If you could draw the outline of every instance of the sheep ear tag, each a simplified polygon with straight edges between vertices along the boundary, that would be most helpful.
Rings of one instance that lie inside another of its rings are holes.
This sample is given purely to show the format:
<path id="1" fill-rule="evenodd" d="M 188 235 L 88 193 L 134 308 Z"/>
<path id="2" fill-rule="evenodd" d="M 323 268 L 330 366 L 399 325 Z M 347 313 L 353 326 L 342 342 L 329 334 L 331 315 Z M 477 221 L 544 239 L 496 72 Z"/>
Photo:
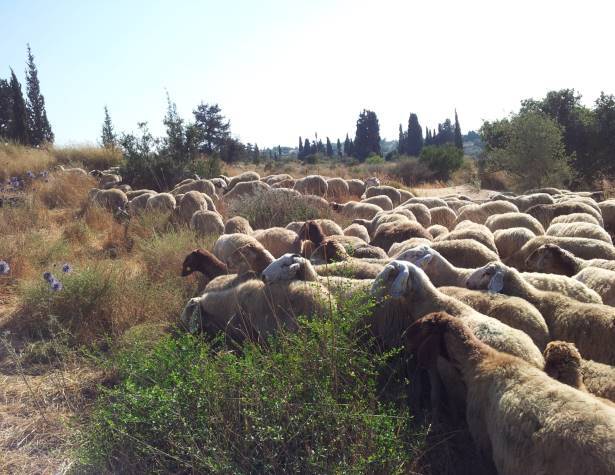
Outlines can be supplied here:
<path id="1" fill-rule="evenodd" d="M 504 284 L 503 272 L 497 271 L 491 279 L 488 286 L 488 290 L 489 292 L 498 293 L 502 291 Z"/>
<path id="2" fill-rule="evenodd" d="M 431 260 L 433 256 L 431 254 L 427 254 L 418 259 L 415 265 L 420 268 L 424 268 Z"/>

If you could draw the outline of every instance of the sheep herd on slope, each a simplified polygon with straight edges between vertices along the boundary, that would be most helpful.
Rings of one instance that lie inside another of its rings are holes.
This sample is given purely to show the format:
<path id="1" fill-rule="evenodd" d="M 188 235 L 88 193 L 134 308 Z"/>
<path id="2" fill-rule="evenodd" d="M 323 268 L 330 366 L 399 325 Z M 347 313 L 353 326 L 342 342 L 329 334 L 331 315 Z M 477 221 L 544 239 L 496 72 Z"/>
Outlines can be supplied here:
<path id="1" fill-rule="evenodd" d="M 201 295 L 188 301 L 180 319 L 192 331 L 223 335 L 239 343 L 247 339 L 261 341 L 282 327 L 291 331 L 298 327 L 297 316 L 316 318 L 327 315 L 343 300 L 364 294 L 376 302 L 364 324 L 382 350 L 404 345 L 428 373 L 434 411 L 463 416 L 479 452 L 500 474 L 615 474 L 615 248 L 611 240 L 615 230 L 615 200 L 604 200 L 602 194 L 545 188 L 518 195 L 503 192 L 481 202 L 459 194 L 440 197 L 418 197 L 407 191 L 381 185 L 377 179 L 347 180 L 313 175 L 298 179 L 285 174 L 262 177 L 250 171 L 231 178 L 185 179 L 168 193 L 132 189 L 110 177 L 90 193 L 90 200 L 113 210 L 119 208 L 134 216 L 148 209 L 168 212 L 198 233 L 218 235 L 212 252 L 198 248 L 185 257 L 181 272 L 183 277 L 199 271 L 207 283 Z M 330 218 L 291 223 L 284 227 L 254 230 L 246 219 L 236 216 L 225 221 L 216 206 L 263 194 L 300 197 L 317 206 L 327 207 L 352 224 L 344 228 Z M 112 169 L 97 176 L 115 175 Z"/>

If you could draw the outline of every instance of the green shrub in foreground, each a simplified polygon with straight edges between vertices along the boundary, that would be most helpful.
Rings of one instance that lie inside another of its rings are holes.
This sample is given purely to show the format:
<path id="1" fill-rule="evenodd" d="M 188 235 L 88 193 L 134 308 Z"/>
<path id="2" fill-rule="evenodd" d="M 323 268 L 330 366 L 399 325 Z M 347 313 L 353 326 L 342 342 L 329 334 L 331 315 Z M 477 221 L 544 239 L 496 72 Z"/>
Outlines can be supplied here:
<path id="1" fill-rule="evenodd" d="M 266 348 L 248 344 L 241 354 L 225 351 L 194 336 L 167 337 L 148 352 L 137 345 L 119 355 L 117 363 L 123 383 L 106 393 L 98 403 L 82 441 L 82 464 L 92 469 L 126 473 L 378 473 L 405 473 L 411 471 L 424 435 L 412 431 L 412 419 L 407 411 L 379 400 L 376 379 L 392 355 L 375 355 L 369 351 L 365 337 L 354 330 L 360 312 L 337 311 L 327 321 L 302 321 L 300 332 L 293 334 L 282 334 L 271 340 Z"/>

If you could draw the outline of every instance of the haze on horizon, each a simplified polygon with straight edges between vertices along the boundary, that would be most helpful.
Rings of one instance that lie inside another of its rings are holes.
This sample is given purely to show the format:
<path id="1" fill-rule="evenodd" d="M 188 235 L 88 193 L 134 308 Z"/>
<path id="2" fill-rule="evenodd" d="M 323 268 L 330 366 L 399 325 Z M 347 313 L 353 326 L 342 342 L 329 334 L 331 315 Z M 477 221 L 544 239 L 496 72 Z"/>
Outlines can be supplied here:
<path id="1" fill-rule="evenodd" d="M 281 0 L 216 2 L 212 1 L 105 2 L 104 8 L 91 2 L 0 0 L 0 16 L 5 30 L 0 45 L 0 77 L 9 77 L 11 65 L 23 84 L 27 42 L 32 46 L 50 121 L 58 144 L 98 142 L 105 104 L 109 107 L 116 131 L 135 131 L 137 122 L 148 121 L 153 132 L 161 133 L 167 90 L 183 118 L 191 119 L 191 110 L 200 102 L 218 102 L 230 122 L 233 135 L 260 146 L 296 145 L 299 135 L 340 138 L 353 134 L 357 116 L 364 107 L 377 112 L 382 137 L 395 140 L 400 122 L 406 127 L 409 113 L 417 112 L 421 125 L 434 128 L 457 108 L 463 132 L 479 128 L 482 121 L 500 118 L 517 109 L 522 98 L 541 97 L 549 90 L 574 87 L 590 105 L 601 92 L 615 93 L 615 64 L 611 59 L 611 20 L 615 7 L 598 1 L 522 1 L 511 3 L 478 0 L 464 1 L 445 0 L 436 4 L 398 0 L 367 1 Z"/>

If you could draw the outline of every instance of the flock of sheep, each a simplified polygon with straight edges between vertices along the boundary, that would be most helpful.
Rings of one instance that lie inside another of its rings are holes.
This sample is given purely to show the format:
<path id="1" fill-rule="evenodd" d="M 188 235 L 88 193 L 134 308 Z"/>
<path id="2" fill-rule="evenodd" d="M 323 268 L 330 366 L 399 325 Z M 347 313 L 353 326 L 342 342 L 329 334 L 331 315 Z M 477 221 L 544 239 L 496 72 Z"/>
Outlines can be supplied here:
<path id="1" fill-rule="evenodd" d="M 380 185 L 378 179 L 346 180 L 313 175 L 296 180 L 288 175 L 259 176 L 252 171 L 233 177 L 183 180 L 169 193 L 135 190 L 110 179 L 101 189 L 92 190 L 90 198 L 101 205 L 133 215 L 149 209 L 167 212 L 199 233 L 219 235 L 212 252 L 196 249 L 185 258 L 181 275 L 202 272 L 207 283 L 201 295 L 188 301 L 180 319 L 191 330 L 215 334 L 222 332 L 235 342 L 264 339 L 280 328 L 297 329 L 297 316 L 323 317 L 350 296 L 366 295 L 377 302 L 365 324 L 382 349 L 404 345 L 428 372 L 433 409 L 436 415 L 464 416 L 478 450 L 500 474 L 615 474 L 615 250 L 611 237 L 615 231 L 615 200 L 604 200 L 602 194 L 545 188 L 518 195 L 503 193 L 480 202 L 459 194 L 439 198 L 417 197 L 407 191 Z M 337 212 L 349 225 L 343 229 L 334 220 L 322 219 L 288 223 L 286 227 L 254 230 L 246 219 L 236 216 L 224 221 L 215 206 L 262 193 L 299 197 Z M 113 170 L 101 173 L 99 177 L 113 175 Z"/>

